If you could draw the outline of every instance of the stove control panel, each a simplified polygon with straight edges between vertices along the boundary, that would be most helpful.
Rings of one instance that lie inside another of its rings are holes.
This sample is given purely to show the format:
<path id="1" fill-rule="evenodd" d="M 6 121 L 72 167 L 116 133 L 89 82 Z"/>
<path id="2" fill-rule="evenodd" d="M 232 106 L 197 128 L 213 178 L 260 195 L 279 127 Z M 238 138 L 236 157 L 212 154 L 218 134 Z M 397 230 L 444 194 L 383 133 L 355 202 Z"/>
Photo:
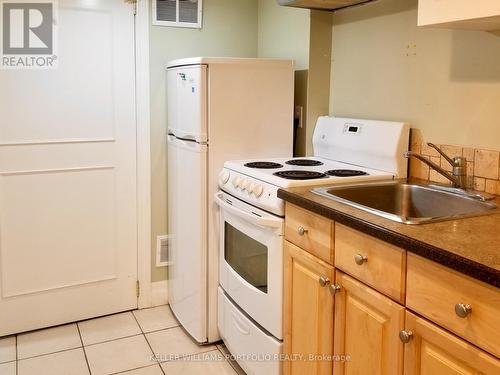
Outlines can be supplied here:
<path id="1" fill-rule="evenodd" d="M 284 201 L 277 196 L 278 187 L 234 171 L 224 168 L 219 174 L 219 187 L 224 191 L 248 203 L 280 216 L 284 216 Z"/>

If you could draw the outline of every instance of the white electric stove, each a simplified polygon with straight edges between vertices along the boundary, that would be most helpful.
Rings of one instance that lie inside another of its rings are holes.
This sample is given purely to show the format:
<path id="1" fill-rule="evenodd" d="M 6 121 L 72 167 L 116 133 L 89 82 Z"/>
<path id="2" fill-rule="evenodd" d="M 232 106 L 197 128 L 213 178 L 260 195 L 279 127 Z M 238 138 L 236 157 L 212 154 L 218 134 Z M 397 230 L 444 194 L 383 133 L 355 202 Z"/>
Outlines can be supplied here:
<path id="1" fill-rule="evenodd" d="M 231 353 L 235 355 L 241 367 L 250 375 L 280 375 L 281 369 L 280 355 L 283 340 L 282 321 L 284 214 L 284 201 L 276 196 L 280 188 L 326 185 L 403 178 L 407 176 L 407 160 L 403 155 L 409 144 L 409 124 L 402 123 L 327 117 L 319 117 L 313 136 L 314 157 L 282 158 L 227 161 L 219 175 L 219 192 L 213 197 L 220 208 L 218 325 L 221 336 Z"/>
<path id="2" fill-rule="evenodd" d="M 332 185 L 342 183 L 350 183 L 362 180 L 367 181 L 392 179 L 396 176 L 392 173 L 330 160 L 317 157 L 309 157 L 307 158 L 292 158 L 233 161 L 226 162 L 224 168 L 219 177 L 219 185 L 221 189 L 240 199 L 277 215 L 284 216 L 284 202 L 276 196 L 279 188 L 285 188 L 318 185 Z"/>

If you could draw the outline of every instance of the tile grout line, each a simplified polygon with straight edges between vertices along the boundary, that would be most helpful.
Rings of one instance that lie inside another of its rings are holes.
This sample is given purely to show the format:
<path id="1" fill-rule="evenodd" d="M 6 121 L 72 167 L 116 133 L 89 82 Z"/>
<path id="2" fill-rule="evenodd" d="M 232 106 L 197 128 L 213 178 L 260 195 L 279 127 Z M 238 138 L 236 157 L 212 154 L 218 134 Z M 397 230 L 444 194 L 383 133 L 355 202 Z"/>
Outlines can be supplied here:
<path id="1" fill-rule="evenodd" d="M 163 373 L 164 374 L 165 374 L 159 365 L 160 364 L 150 364 L 148 365 L 139 367 L 122 371 L 116 372 L 114 372 L 106 375 L 117 375 L 129 373 L 129 372 L 141 369 L 143 369 L 151 367 L 159 366 Z"/>
<path id="2" fill-rule="evenodd" d="M 163 374 L 166 375 L 166 374 L 156 356 L 155 352 L 152 347 L 145 333 L 136 316 L 132 310 L 132 314 L 134 318 L 134 319 L 139 327 L 140 331 L 141 331 L 144 338 L 147 344 L 151 351 L 152 355 L 153 355 L 156 362 Z"/>
<path id="3" fill-rule="evenodd" d="M 82 346 L 82 348 L 89 373 L 91 375 L 92 373 L 88 359 L 87 355 L 83 341 L 82 334 L 81 336 L 80 328 L 78 323 L 76 323 L 77 328 L 80 339 Z"/>
<path id="4" fill-rule="evenodd" d="M 61 353 L 74 350 L 81 348 L 83 348 L 83 346 L 80 346 L 76 347 L 68 348 L 60 350 L 59 350 L 52 352 L 41 354 L 36 355 L 20 359 L 17 359 L 17 362 L 25 361 L 28 360 L 41 357 L 47 356 L 49 355 Z"/>
<path id="5" fill-rule="evenodd" d="M 236 375 L 240 374 L 239 373 L 238 370 L 234 367 L 233 362 L 227 357 L 227 353 L 224 353 L 220 347 L 218 345 L 217 348 L 219 351 L 223 356 L 233 370 L 235 374 Z"/>
<path id="6" fill-rule="evenodd" d="M 111 342 L 120 340 L 130 338 L 137 336 L 139 336 L 143 333 L 136 333 L 136 334 L 119 337 L 113 339 L 109 339 L 104 341 L 94 343 L 86 345 L 83 346 L 85 347 L 90 347 Z"/>
<path id="7" fill-rule="evenodd" d="M 16 333 L 15 338 L 15 350 L 16 354 L 15 358 L 16 374 L 17 375 L 19 375 L 19 371 L 18 369 L 19 365 L 18 356 L 18 336 Z"/>

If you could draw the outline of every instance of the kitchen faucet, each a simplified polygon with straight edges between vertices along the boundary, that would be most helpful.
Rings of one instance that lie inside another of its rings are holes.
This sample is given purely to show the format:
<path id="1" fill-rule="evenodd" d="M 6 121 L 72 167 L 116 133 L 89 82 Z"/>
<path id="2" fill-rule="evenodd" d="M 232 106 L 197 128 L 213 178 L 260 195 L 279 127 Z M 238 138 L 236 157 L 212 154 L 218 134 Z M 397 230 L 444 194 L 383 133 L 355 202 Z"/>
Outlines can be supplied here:
<path id="1" fill-rule="evenodd" d="M 485 201 L 494 199 L 493 195 L 475 192 L 468 188 L 467 163 L 467 159 L 461 156 L 457 156 L 452 158 L 447 155 L 434 144 L 432 143 L 427 143 L 428 146 L 434 148 L 446 161 L 450 163 L 452 167 L 452 171 L 451 173 L 445 170 L 441 167 L 418 153 L 410 151 L 404 152 L 404 157 L 407 158 L 413 157 L 421 161 L 449 180 L 453 183 L 453 187 L 451 188 L 440 186 L 434 186 L 437 188 L 457 194 L 464 195 L 474 199 Z"/>
<path id="2" fill-rule="evenodd" d="M 465 157 L 458 156 L 451 158 L 447 155 L 434 144 L 432 143 L 427 143 L 427 145 L 435 149 L 446 161 L 450 163 L 453 168 L 451 173 L 445 170 L 441 167 L 428 159 L 417 153 L 410 151 L 404 152 L 404 157 L 408 158 L 413 157 L 423 162 L 446 178 L 452 182 L 454 188 L 458 188 L 463 190 L 467 190 L 468 186 L 467 179 L 467 161 Z"/>

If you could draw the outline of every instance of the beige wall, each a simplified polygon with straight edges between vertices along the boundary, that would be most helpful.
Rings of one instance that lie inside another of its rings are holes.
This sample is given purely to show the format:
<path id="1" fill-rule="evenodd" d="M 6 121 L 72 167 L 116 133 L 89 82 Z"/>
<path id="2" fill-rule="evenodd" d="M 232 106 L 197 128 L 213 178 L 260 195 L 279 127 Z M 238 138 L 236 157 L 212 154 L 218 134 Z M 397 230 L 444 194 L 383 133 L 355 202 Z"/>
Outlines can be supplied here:
<path id="1" fill-rule="evenodd" d="M 258 57 L 295 59 L 295 70 L 301 70 L 308 69 L 309 65 L 309 43 L 310 21 L 310 11 L 306 9 L 279 6 L 276 0 L 258 0 Z"/>
<path id="2" fill-rule="evenodd" d="M 332 50 L 332 74 L 330 104 L 330 113 L 340 116 L 396 120 L 408 120 L 421 131 L 424 139 L 437 143 L 467 145 L 485 148 L 500 149 L 500 34 L 470 31 L 457 31 L 417 27 L 417 0 L 385 0 L 365 6 L 342 11 L 334 15 Z"/>
<path id="3" fill-rule="evenodd" d="M 166 278 L 166 269 L 154 267 L 156 244 L 156 236 L 167 234 L 167 220 L 166 145 L 166 77 L 165 68 L 168 61 L 179 58 L 198 56 L 229 56 L 252 57 L 257 56 L 257 19 L 258 9 L 256 0 L 204 0 L 203 26 L 202 30 L 155 26 L 151 26 L 150 31 L 151 105 L 151 136 L 152 200 L 152 281 L 158 281 Z"/>

